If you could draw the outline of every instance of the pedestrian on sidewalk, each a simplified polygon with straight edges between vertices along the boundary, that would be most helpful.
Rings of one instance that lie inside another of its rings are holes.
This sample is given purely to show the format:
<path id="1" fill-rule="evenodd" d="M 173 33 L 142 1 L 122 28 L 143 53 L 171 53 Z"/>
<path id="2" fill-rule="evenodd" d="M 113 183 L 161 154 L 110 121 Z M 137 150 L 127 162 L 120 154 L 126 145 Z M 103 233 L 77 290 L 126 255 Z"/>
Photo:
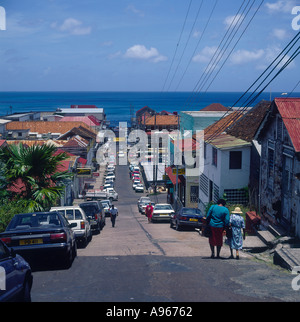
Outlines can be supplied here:
<path id="1" fill-rule="evenodd" d="M 148 223 L 151 223 L 153 211 L 153 207 L 150 201 L 149 204 L 146 206 L 145 213 L 148 219 Z"/>
<path id="2" fill-rule="evenodd" d="M 220 252 L 223 245 L 223 233 L 225 229 L 229 224 L 230 217 L 229 210 L 225 206 L 227 202 L 223 199 L 219 199 L 216 205 L 212 205 L 208 211 L 206 220 L 208 225 L 211 227 L 211 235 L 209 238 L 209 242 L 211 250 L 211 258 L 215 258 L 215 246 L 217 251 L 217 258 L 220 258 Z"/>
<path id="3" fill-rule="evenodd" d="M 237 207 L 231 212 L 230 219 L 230 225 L 232 232 L 231 236 L 229 239 L 229 243 L 231 254 L 230 258 L 234 258 L 233 253 L 233 249 L 237 250 L 236 251 L 236 259 L 239 259 L 239 250 L 241 250 L 243 246 L 243 238 L 245 241 L 245 224 L 244 219 L 242 216 L 243 213 L 239 207 Z"/>
<path id="4" fill-rule="evenodd" d="M 112 223 L 112 227 L 115 227 L 116 218 L 118 215 L 118 211 L 115 207 L 114 209 L 114 205 L 112 205 L 110 212 L 111 221 Z"/>

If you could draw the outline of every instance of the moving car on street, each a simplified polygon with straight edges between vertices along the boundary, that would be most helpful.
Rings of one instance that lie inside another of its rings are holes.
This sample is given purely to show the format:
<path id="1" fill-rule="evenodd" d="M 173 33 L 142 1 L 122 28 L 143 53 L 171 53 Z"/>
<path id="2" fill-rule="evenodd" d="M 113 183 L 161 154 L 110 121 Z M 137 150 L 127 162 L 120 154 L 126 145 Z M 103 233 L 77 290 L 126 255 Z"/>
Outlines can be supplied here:
<path id="1" fill-rule="evenodd" d="M 26 259 L 41 258 L 41 257 L 57 259 L 58 258 L 66 267 L 70 267 L 74 258 L 77 254 L 77 247 L 74 233 L 72 229 L 76 223 L 70 224 L 62 215 L 57 212 L 37 212 L 33 213 L 24 213 L 15 215 L 12 219 L 3 233 L 0 233 L 0 239 L 8 246 L 13 248 L 15 252 Z"/>
<path id="2" fill-rule="evenodd" d="M 201 213 L 199 209 L 195 208 L 191 208 L 183 207 L 178 212 L 174 213 L 171 217 L 170 224 L 171 229 L 175 226 L 176 230 L 180 230 L 183 227 L 185 227 L 202 228 L 203 222 L 203 217 L 204 217 Z"/>
<path id="3" fill-rule="evenodd" d="M 170 221 L 171 217 L 174 213 L 174 211 L 171 205 L 170 204 L 166 204 L 162 203 L 161 204 L 157 204 L 154 206 L 152 218 L 152 222 L 157 221 Z"/>

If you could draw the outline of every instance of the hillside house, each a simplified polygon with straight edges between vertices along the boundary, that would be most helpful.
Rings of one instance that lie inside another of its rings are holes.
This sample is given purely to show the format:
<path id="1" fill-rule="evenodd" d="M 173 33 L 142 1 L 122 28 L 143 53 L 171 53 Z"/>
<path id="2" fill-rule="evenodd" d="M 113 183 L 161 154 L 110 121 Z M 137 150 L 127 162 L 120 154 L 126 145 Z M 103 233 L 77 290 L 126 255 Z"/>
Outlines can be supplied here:
<path id="1" fill-rule="evenodd" d="M 260 185 L 260 212 L 265 222 L 272 224 L 279 224 L 285 228 L 290 234 L 300 237 L 300 98 L 275 98 L 268 113 L 265 117 L 263 122 L 257 132 L 256 137 L 261 145 L 261 165 L 260 170 L 261 174 Z"/>

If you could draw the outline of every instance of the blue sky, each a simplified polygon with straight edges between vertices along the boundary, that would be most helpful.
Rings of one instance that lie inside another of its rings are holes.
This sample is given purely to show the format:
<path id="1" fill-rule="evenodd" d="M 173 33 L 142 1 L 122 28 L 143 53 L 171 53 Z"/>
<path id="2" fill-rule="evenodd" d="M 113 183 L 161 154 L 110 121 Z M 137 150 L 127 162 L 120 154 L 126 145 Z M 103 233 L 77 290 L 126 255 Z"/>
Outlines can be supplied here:
<path id="1" fill-rule="evenodd" d="M 294 18 L 291 11 L 298 1 L 269 0 L 264 2 L 222 68 L 226 51 L 224 46 L 224 58 L 217 64 L 209 64 L 229 26 L 244 21 L 227 52 L 231 49 L 244 28 L 250 20 L 262 0 L 246 0 L 218 1 L 214 10 L 215 0 L 132 0 L 13 0 L 0 0 L 0 5 L 6 10 L 6 30 L 0 30 L 0 91 L 179 91 L 192 91 L 207 77 L 209 69 L 214 72 L 200 90 L 219 91 L 244 91 L 259 75 L 296 34 L 291 25 Z M 268 90 L 287 92 L 293 89 L 299 80 L 299 57 L 278 77 Z M 244 2 L 245 12 L 238 11 Z M 213 12 L 209 23 L 207 17 Z"/>

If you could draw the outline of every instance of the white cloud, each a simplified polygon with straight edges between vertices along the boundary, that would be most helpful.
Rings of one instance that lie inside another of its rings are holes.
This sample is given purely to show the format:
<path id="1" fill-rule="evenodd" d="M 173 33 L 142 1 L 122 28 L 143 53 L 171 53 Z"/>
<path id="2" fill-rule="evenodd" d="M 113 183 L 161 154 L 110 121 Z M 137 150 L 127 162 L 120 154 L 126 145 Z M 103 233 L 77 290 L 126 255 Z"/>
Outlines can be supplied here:
<path id="1" fill-rule="evenodd" d="M 291 13 L 292 8 L 297 5 L 295 0 L 278 0 L 280 1 L 269 3 L 271 2 L 267 2 L 265 5 L 270 13 L 283 13 L 281 12 L 287 13 Z"/>
<path id="2" fill-rule="evenodd" d="M 259 50 L 252 51 L 244 50 L 238 50 L 231 55 L 230 59 L 231 63 L 236 64 L 242 64 L 257 60 L 262 58 L 265 52 L 263 52 L 265 51 L 261 49 Z"/>
<path id="3" fill-rule="evenodd" d="M 287 34 L 286 30 L 282 29 L 277 29 L 277 28 L 273 30 L 272 35 L 276 38 L 280 40 L 286 39 L 288 35 Z"/>
<path id="4" fill-rule="evenodd" d="M 260 63 L 257 67 L 257 69 L 263 70 L 267 68 L 280 53 L 282 50 L 282 49 L 276 46 L 272 46 L 274 47 L 268 47 L 264 52 L 264 56 Z M 282 61 L 276 68 L 277 69 L 279 69 L 289 60 L 290 56 L 286 56 Z M 288 66 L 287 68 L 294 68 L 296 65 L 294 61 L 292 61 Z M 279 61 L 283 56 L 282 54 L 280 57 L 281 58 L 276 60 L 275 64 L 271 65 L 274 67 Z"/>
<path id="5" fill-rule="evenodd" d="M 51 26 L 51 27 L 63 32 L 65 32 L 74 35 L 83 35 L 90 34 L 92 28 L 90 27 L 85 27 L 81 25 L 84 24 L 80 21 L 76 19 L 72 18 L 66 18 L 63 23 L 60 25 L 59 26 L 57 22 L 52 23 Z"/>
<path id="6" fill-rule="evenodd" d="M 217 51 L 217 47 L 215 46 L 211 46 L 213 47 L 206 46 L 206 47 L 202 49 L 200 53 L 194 56 L 192 60 L 195 62 L 205 63 L 209 62 L 216 52 Z M 214 56 L 217 57 L 217 55 Z"/>
<path id="7" fill-rule="evenodd" d="M 224 21 L 224 23 L 228 29 L 230 27 L 232 28 L 236 26 L 237 25 L 241 24 L 244 18 L 244 15 L 238 14 L 237 15 L 231 16 L 226 17 Z"/>
<path id="8" fill-rule="evenodd" d="M 139 59 L 144 60 L 148 60 L 155 63 L 167 60 L 167 57 L 160 54 L 156 48 L 152 47 L 148 49 L 143 45 L 135 45 L 129 48 L 128 48 L 124 56 L 127 58 Z"/>

